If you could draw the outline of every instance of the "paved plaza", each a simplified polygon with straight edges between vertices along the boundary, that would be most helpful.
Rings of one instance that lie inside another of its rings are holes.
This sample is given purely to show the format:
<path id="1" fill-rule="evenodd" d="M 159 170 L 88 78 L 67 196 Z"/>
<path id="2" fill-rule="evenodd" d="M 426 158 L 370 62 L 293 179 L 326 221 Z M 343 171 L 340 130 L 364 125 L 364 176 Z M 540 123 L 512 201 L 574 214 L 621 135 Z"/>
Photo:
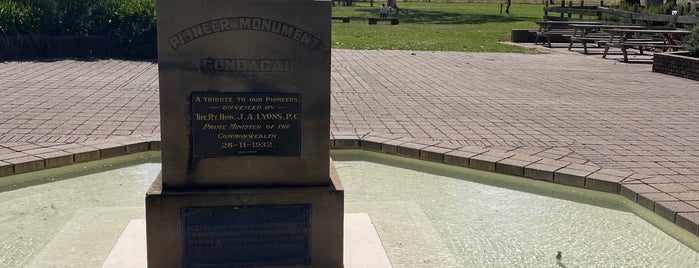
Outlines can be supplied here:
<path id="1" fill-rule="evenodd" d="M 651 72 L 651 64 L 627 63 L 565 51 L 535 54 L 332 50 L 332 134 L 335 139 L 354 137 L 387 144 L 412 143 L 465 154 L 471 159 L 510 164 L 523 170 L 530 166 L 549 167 L 551 172 L 567 169 L 586 178 L 592 174 L 614 177 L 621 186 L 619 192 L 697 234 L 699 219 L 699 82 Z M 78 152 L 86 145 L 94 147 L 129 138 L 160 139 L 157 63 L 111 60 L 86 61 L 58 60 L 37 62 L 0 62 L 0 168 L 5 168 L 5 175 L 21 171 L 18 165 L 33 161 L 45 167 L 58 166 L 43 160 L 59 155 Z M 554 182 L 569 184 L 562 179 Z"/>

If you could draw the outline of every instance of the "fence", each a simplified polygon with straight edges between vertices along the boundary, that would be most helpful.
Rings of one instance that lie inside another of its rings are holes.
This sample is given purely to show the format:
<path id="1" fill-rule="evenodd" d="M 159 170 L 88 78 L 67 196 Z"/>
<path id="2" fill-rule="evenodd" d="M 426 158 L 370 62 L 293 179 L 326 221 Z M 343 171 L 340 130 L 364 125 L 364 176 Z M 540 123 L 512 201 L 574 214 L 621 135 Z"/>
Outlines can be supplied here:
<path id="1" fill-rule="evenodd" d="M 499 4 L 505 2 L 505 0 L 396 0 L 399 2 L 423 2 L 446 3 L 490 3 Z M 513 4 L 544 4 L 545 0 L 513 0 Z M 607 3 L 610 4 L 618 4 L 620 0 L 608 0 Z M 353 2 L 368 2 L 371 0 L 353 0 Z M 379 3 L 386 2 L 385 0 L 374 0 L 375 3 Z M 557 3 L 562 0 L 553 0 Z M 335 0 L 336 3 L 339 0 Z M 342 0 L 343 3 L 346 0 Z"/>
<path id="2" fill-rule="evenodd" d="M 686 15 L 693 13 L 698 13 L 697 5 L 692 5 L 690 1 L 677 6 L 677 9 L 672 12 L 674 14 L 660 14 L 638 13 L 639 5 L 634 6 L 634 12 L 604 7 L 604 1 L 600 1 L 599 5 L 591 6 L 585 6 L 584 0 L 580 1 L 578 6 L 574 6 L 573 1 L 569 0 L 566 5 L 565 0 L 561 0 L 560 6 L 553 6 L 546 2 L 544 8 L 544 17 L 548 19 L 552 19 L 556 17 L 549 15 L 549 12 L 560 14 L 560 18 L 572 18 L 574 14 L 579 18 L 583 18 L 583 16 L 594 16 L 601 20 L 605 14 L 610 15 L 619 19 L 627 20 L 634 24 L 640 21 L 645 21 L 651 23 L 658 22 L 666 24 L 687 24 L 692 25 L 699 24 L 699 18 L 695 15 Z"/>

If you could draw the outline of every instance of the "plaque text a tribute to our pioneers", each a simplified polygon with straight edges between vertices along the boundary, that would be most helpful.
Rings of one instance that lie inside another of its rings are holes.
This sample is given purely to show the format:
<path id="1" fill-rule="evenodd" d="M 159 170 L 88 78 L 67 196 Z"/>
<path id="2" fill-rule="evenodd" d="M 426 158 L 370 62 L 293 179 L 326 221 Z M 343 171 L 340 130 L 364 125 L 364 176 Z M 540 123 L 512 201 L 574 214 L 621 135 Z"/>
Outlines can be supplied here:
<path id="1" fill-rule="evenodd" d="M 191 130 L 193 142 L 192 147 L 193 157 L 226 157 L 263 155 L 268 156 L 296 156 L 300 155 L 301 125 L 301 94 L 297 93 L 199 93 L 193 92 L 191 96 Z"/>

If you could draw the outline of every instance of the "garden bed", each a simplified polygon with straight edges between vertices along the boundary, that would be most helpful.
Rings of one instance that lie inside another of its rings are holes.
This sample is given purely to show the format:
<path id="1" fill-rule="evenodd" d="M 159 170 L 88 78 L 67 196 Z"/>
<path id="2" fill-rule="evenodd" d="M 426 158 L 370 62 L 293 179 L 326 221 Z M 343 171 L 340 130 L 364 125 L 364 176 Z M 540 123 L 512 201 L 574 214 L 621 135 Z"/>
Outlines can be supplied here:
<path id="1" fill-rule="evenodd" d="M 676 52 L 656 53 L 653 57 L 653 62 L 652 71 L 665 74 L 686 78 L 699 81 L 699 58 L 690 56 L 690 53 L 685 51 Z"/>
<path id="2" fill-rule="evenodd" d="M 117 56 L 118 49 L 115 46 L 115 42 L 112 38 L 99 36 L 19 36 L 15 37 L 0 38 L 0 60 L 36 59 L 39 58 L 55 58 L 78 57 L 82 58 L 97 57 L 108 57 Z"/>

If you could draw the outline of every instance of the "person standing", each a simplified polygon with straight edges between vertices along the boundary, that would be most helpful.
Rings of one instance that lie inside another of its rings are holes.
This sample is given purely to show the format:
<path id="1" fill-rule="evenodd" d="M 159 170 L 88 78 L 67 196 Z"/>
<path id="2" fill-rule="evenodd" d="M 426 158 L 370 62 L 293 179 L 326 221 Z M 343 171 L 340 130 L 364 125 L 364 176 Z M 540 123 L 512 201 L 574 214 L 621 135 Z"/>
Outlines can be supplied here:
<path id="1" fill-rule="evenodd" d="M 387 3 L 388 3 L 387 5 L 389 9 L 389 16 L 394 15 L 392 16 L 397 16 L 398 14 L 399 9 L 397 5 L 397 1 L 395 0 L 388 0 Z"/>
<path id="2" fill-rule="evenodd" d="M 512 0 L 506 0 L 506 11 L 505 11 L 508 16 L 509 16 L 510 13 L 509 12 L 510 7 L 512 3 Z"/>
<path id="3" fill-rule="evenodd" d="M 388 9 L 385 4 L 382 4 L 382 7 L 380 9 L 380 17 L 387 17 L 388 13 Z"/>

